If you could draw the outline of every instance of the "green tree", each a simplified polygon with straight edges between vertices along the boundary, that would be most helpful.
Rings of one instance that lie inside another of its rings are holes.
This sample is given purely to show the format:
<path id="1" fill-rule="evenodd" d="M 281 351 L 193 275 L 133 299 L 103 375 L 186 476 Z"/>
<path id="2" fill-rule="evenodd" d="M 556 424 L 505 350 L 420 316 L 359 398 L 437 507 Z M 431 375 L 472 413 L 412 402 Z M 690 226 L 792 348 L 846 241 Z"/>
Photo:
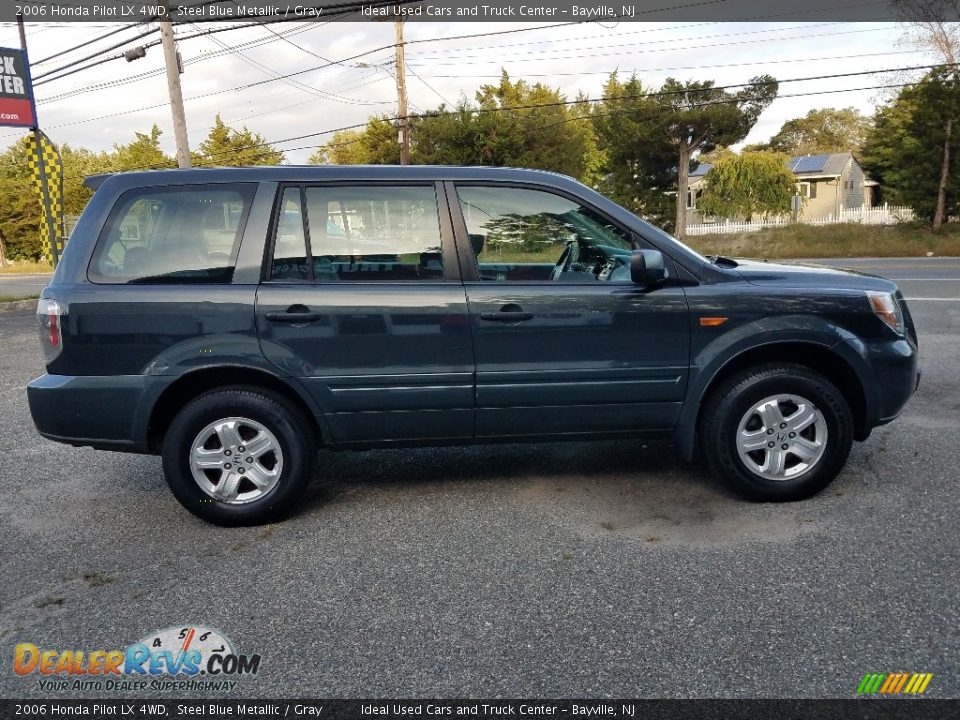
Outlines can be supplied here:
<path id="1" fill-rule="evenodd" d="M 308 164 L 319 165 L 351 165 L 368 163 L 366 155 L 361 144 L 364 134 L 363 130 L 345 130 L 334 133 L 329 142 L 315 151 L 308 160 Z"/>
<path id="2" fill-rule="evenodd" d="M 285 157 L 283 152 L 274 148 L 258 133 L 251 132 L 245 125 L 239 131 L 226 125 L 218 114 L 215 119 L 215 124 L 204 141 L 199 146 L 196 153 L 191 153 L 191 163 L 196 166 L 222 166 L 226 165 L 240 167 L 262 165 L 278 165 L 284 162 Z"/>
<path id="3" fill-rule="evenodd" d="M 842 109 L 826 108 L 810 110 L 805 117 L 792 119 L 784 123 L 779 132 L 770 139 L 769 149 L 791 155 L 811 155 L 844 152 L 851 152 L 858 156 L 872 124 L 871 119 L 862 115 L 855 108 L 850 107 Z"/>
<path id="4" fill-rule="evenodd" d="M 695 155 L 712 152 L 719 145 L 731 145 L 747 135 L 761 113 L 776 96 L 778 84 L 770 75 L 754 78 L 742 91 L 730 92 L 716 87 L 712 81 L 682 83 L 670 77 L 659 91 L 648 91 L 635 76 L 622 83 L 614 72 L 605 86 L 604 99 L 595 109 L 594 116 L 602 150 L 606 153 L 608 172 L 602 184 L 603 189 L 623 204 L 669 228 L 668 213 L 674 216 L 673 230 L 678 237 L 685 237 L 685 199 L 687 194 L 689 173 Z M 672 198 L 666 193 L 676 190 L 676 197 Z"/>
<path id="5" fill-rule="evenodd" d="M 4 243 L 6 259 L 39 259 L 41 255 L 41 242 L 39 233 L 40 217 L 40 206 L 33 185 L 28 162 L 28 153 L 25 138 L 7 148 L 0 156 L 0 206 L 4 210 L 0 215 L 0 242 Z"/>
<path id="6" fill-rule="evenodd" d="M 714 164 L 720 160 L 736 157 L 737 153 L 723 145 L 719 145 L 709 152 L 702 152 L 697 158 L 698 164 Z"/>
<path id="7" fill-rule="evenodd" d="M 115 170 L 113 160 L 108 152 L 95 152 L 85 148 L 75 148 L 65 143 L 59 147 L 63 164 L 64 212 L 69 215 L 76 215 L 81 213 L 94 192 L 83 185 L 84 179 L 88 176 Z"/>
<path id="8" fill-rule="evenodd" d="M 746 152 L 718 159 L 705 176 L 705 188 L 698 207 L 706 214 L 724 217 L 744 217 L 750 222 L 755 215 L 780 215 L 789 211 L 792 197 L 795 193 L 795 180 L 787 165 L 790 157 L 782 153 L 762 152 Z"/>
<path id="9" fill-rule="evenodd" d="M 591 179 L 598 166 L 596 140 L 581 103 L 567 104 L 567 99 L 560 91 L 538 83 L 531 85 L 523 80 L 512 81 L 504 70 L 498 84 L 481 86 L 476 94 L 477 110 L 473 116 L 475 164 L 529 168 L 554 171 L 582 179 Z"/>
<path id="10" fill-rule="evenodd" d="M 532 85 L 523 80 L 512 81 L 504 70 L 498 83 L 481 86 L 475 96 L 475 104 L 463 99 L 452 110 L 442 106 L 436 111 L 414 120 L 412 127 L 412 158 L 415 163 L 435 164 L 511 166 L 547 170 L 567 174 L 589 183 L 596 182 L 602 161 L 590 115 L 589 103 L 581 98 L 571 104 L 559 90 L 537 83 Z"/>
<path id="11" fill-rule="evenodd" d="M 938 230 L 947 216 L 960 213 L 960 130 L 956 127 L 960 121 L 960 72 L 955 68 L 941 67 L 930 72 L 920 82 L 904 88 L 892 103 L 877 110 L 873 129 L 869 134 L 863 150 L 863 165 L 880 184 L 881 190 L 890 201 L 910 205 L 918 216 L 930 222 L 934 230 Z"/>
<path id="12" fill-rule="evenodd" d="M 114 144 L 114 148 L 110 158 L 111 170 L 118 171 L 171 168 L 176 167 L 176 161 L 170 156 L 164 153 L 160 147 L 160 137 L 163 133 L 155 123 L 148 133 L 136 132 L 134 140 L 126 144 Z"/>
<path id="13" fill-rule="evenodd" d="M 778 89 L 778 82 L 769 75 L 752 78 L 749 85 L 735 93 L 715 87 L 712 81 L 682 83 L 671 78 L 666 81 L 661 89 L 658 100 L 662 108 L 659 121 L 676 153 L 678 173 L 676 211 L 676 235 L 681 239 L 685 237 L 685 200 L 688 190 L 688 176 L 692 158 L 695 152 L 709 152 L 719 145 L 730 145 L 744 138 L 753 127 L 762 111 L 775 99 Z"/>
<path id="14" fill-rule="evenodd" d="M 40 259 L 42 255 L 42 242 L 40 236 L 41 207 L 33 185 L 25 140 L 19 140 L 0 154 L 0 207 L 4 208 L 0 216 L 0 241 L 5 247 L 4 255 L 9 259 Z M 80 214 L 93 192 L 82 185 L 84 176 L 113 170 L 113 161 L 110 154 L 103 152 L 96 152 L 63 144 L 59 148 L 63 165 L 63 205 L 65 214 Z"/>
<path id="15" fill-rule="evenodd" d="M 548 170 L 568 174 L 590 183 L 597 180 L 603 157 L 589 119 L 590 109 L 586 101 L 569 103 L 559 91 L 540 84 L 531 85 L 522 80 L 513 81 L 504 72 L 498 84 L 481 86 L 473 103 L 463 98 L 453 109 L 444 105 L 411 119 L 411 161 L 415 164 L 474 165 L 513 166 Z M 312 156 L 310 162 L 340 164 L 394 164 L 399 162 L 400 154 L 396 127 L 388 118 L 371 118 L 361 131 L 345 131 L 335 134 L 330 143 Z"/>
<path id="16" fill-rule="evenodd" d="M 482 164 L 482 148 L 484 140 L 479 134 L 474 109 L 469 101 L 463 99 L 453 108 L 440 107 L 437 112 L 411 119 L 411 161 L 416 164 L 459 165 L 473 165 Z"/>
<path id="17" fill-rule="evenodd" d="M 602 177 L 598 184 L 601 191 L 625 207 L 668 229 L 674 229 L 674 202 L 668 193 L 676 186 L 676 157 L 668 138 L 658 122 L 659 104 L 635 75 L 621 81 L 617 73 L 612 73 L 604 87 L 603 100 L 592 107 L 591 116 L 596 133 L 598 149 L 603 153 Z"/>
<path id="18" fill-rule="evenodd" d="M 400 159 L 400 148 L 397 139 L 397 130 L 389 119 L 382 117 L 374 117 L 369 119 L 366 126 L 361 130 L 347 130 L 336 132 L 328 144 L 318 149 L 307 161 L 311 164 L 362 165 L 398 164 Z"/>

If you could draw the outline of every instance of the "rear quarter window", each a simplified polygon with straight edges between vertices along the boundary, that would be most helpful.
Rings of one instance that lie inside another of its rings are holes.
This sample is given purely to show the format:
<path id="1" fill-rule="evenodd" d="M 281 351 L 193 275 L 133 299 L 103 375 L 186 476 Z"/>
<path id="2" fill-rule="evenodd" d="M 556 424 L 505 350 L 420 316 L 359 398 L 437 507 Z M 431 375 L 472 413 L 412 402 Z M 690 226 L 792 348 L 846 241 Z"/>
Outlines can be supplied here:
<path id="1" fill-rule="evenodd" d="M 98 283 L 176 284 L 181 283 L 229 283 L 232 278 L 238 246 L 255 188 L 254 184 L 214 184 L 155 188 L 141 188 L 128 191 L 121 195 L 101 233 L 88 270 L 89 280 Z"/>

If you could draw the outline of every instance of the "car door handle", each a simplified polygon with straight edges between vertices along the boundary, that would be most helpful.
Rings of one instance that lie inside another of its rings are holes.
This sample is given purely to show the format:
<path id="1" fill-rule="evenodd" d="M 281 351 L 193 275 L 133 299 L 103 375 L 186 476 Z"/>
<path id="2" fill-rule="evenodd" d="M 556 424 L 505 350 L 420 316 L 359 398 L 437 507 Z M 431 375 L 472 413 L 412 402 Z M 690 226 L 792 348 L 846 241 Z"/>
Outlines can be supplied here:
<path id="1" fill-rule="evenodd" d="M 274 312 L 270 312 L 265 315 L 267 320 L 272 322 L 295 323 L 306 323 L 315 321 L 323 317 L 322 313 L 309 311 L 305 309 L 300 311 Z"/>
<path id="2" fill-rule="evenodd" d="M 529 312 L 517 311 L 502 311 L 498 312 L 481 313 L 481 320 L 500 322 L 513 322 L 529 320 L 533 319 L 533 314 Z"/>

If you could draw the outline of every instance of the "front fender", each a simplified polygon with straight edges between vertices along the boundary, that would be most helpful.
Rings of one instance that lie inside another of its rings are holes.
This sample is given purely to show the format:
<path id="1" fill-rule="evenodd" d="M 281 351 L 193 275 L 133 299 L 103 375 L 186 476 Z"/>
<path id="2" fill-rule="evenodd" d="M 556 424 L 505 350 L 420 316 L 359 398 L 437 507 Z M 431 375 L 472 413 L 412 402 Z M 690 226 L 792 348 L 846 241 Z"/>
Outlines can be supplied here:
<path id="1" fill-rule="evenodd" d="M 727 368 L 743 359 L 745 354 L 760 351 L 775 351 L 777 346 L 798 345 L 832 353 L 838 361 L 845 363 L 858 379 L 865 396 L 867 427 L 872 427 L 876 420 L 877 390 L 869 381 L 871 374 L 863 342 L 850 332 L 826 318 L 807 315 L 782 315 L 773 317 L 762 317 L 739 325 L 718 336 L 712 337 L 701 328 L 696 328 L 700 341 L 692 345 L 691 367 L 687 392 L 675 433 L 675 440 L 685 460 L 690 461 L 694 455 L 696 430 L 701 406 L 714 382 Z"/>

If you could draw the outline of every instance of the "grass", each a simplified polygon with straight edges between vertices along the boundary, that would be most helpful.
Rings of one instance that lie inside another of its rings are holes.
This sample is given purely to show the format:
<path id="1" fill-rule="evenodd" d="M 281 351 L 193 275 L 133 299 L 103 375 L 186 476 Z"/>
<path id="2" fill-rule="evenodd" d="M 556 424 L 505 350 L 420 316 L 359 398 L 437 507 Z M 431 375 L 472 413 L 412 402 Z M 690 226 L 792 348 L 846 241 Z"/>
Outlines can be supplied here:
<path id="1" fill-rule="evenodd" d="M 5 274 L 24 274 L 49 273 L 53 271 L 52 266 L 45 261 L 19 260 L 14 260 L 0 267 L 0 273 Z"/>
<path id="2" fill-rule="evenodd" d="M 542 263 L 555 264 L 565 249 L 563 245 L 553 245 L 539 252 L 525 252 L 508 250 L 500 252 L 484 252 L 479 258 L 480 263 L 497 264 Z"/>
<path id="3" fill-rule="evenodd" d="M 960 223 L 946 224 L 937 234 L 918 224 L 902 224 L 890 226 L 863 225 L 856 223 L 842 223 L 833 225 L 817 226 L 800 224 L 745 233 L 690 236 L 685 242 L 702 254 L 781 259 L 802 258 L 897 257 L 936 256 L 960 256 Z"/>
<path id="4" fill-rule="evenodd" d="M 39 298 L 39 293 L 33 293 L 35 294 L 19 295 L 0 295 L 0 303 L 12 302 L 22 300 L 30 300 Z"/>

